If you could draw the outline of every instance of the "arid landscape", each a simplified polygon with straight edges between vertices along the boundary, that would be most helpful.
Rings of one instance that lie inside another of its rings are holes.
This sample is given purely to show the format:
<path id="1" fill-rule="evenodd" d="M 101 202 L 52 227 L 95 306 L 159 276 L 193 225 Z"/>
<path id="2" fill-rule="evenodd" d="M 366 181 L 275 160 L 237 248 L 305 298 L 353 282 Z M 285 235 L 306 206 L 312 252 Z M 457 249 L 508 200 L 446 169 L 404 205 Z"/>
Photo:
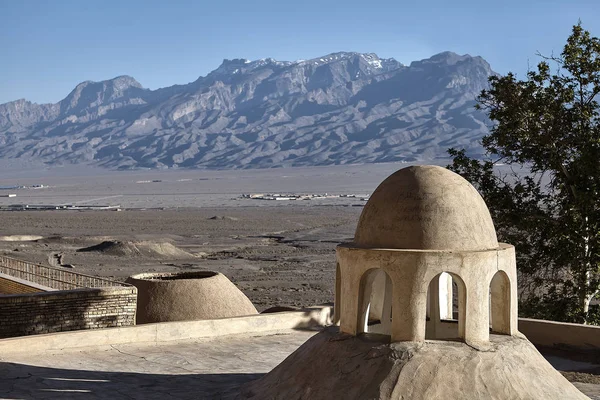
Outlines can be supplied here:
<path id="1" fill-rule="evenodd" d="M 334 245 L 352 237 L 355 223 L 360 211 L 359 207 L 316 207 L 253 207 L 208 209 L 124 211 L 59 211 L 5 212 L 0 214 L 7 234 L 0 246 L 5 255 L 56 266 L 60 264 L 86 274 L 112 277 L 123 280 L 130 275 L 141 272 L 195 270 L 212 270 L 224 273 L 246 293 L 259 310 L 277 305 L 304 306 L 333 301 L 335 261 Z M 10 236 L 31 233 L 44 237 L 31 241 L 6 241 L 6 239 L 30 239 Z"/>
<path id="2" fill-rule="evenodd" d="M 37 171 L 13 179 L 5 173 L 0 186 L 45 186 L 37 189 L 3 190 L 18 195 L 10 198 L 0 198 L 0 207 L 15 204 L 57 205 L 72 204 L 119 205 L 122 211 L 101 210 L 0 211 L 0 251 L 5 255 L 80 272 L 123 280 L 135 273 L 192 270 L 212 270 L 224 273 L 248 296 L 260 311 L 275 306 L 300 307 L 332 302 L 335 270 L 335 245 L 351 239 L 364 202 L 356 197 L 330 197 L 310 200 L 276 201 L 240 199 L 242 193 L 314 193 L 334 195 L 368 195 L 386 175 L 404 166 L 400 164 L 379 164 L 367 166 L 326 167 L 240 171 L 205 171 L 126 173 L 106 173 L 99 175 L 89 170 L 74 176 L 66 170 Z"/>
<path id="3" fill-rule="evenodd" d="M 600 21 L 596 2 L 577 0 L 551 5 L 517 2 L 500 7 L 470 2 L 388 3 L 366 8 L 362 2 L 159 2 L 129 1 L 87 2 L 35 0 L 0 4 L 0 36 L 5 62 L 0 63 L 0 399 L 282 399 L 286 400 L 375 399 L 600 399 Z"/>

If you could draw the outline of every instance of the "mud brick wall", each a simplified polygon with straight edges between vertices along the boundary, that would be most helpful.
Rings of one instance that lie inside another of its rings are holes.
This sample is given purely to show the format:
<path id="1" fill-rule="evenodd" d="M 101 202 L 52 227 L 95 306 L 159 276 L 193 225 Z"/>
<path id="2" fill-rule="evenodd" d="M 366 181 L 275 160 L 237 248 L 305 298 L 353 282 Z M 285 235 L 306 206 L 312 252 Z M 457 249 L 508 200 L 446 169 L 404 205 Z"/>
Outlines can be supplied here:
<path id="1" fill-rule="evenodd" d="M 45 290 L 32 286 L 28 285 L 13 278 L 6 277 L 0 274 L 0 294 L 18 294 L 33 293 L 42 292 Z"/>
<path id="2" fill-rule="evenodd" d="M 133 287 L 109 287 L 107 288 L 93 288 L 14 295 L 0 296 L 0 338 L 85 329 L 94 329 L 134 325 L 137 299 L 137 289 Z"/>

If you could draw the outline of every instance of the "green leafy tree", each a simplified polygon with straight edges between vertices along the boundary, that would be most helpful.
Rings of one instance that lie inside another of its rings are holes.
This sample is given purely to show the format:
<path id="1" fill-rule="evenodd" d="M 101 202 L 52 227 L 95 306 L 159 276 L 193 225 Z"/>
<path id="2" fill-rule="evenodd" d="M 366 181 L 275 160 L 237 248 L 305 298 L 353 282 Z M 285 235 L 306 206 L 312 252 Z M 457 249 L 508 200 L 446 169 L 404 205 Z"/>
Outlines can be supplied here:
<path id="1" fill-rule="evenodd" d="M 599 118 L 600 70 L 600 39 L 591 36 L 580 24 L 575 25 L 560 56 L 543 57 L 536 70 L 529 71 L 524 81 L 511 74 L 490 77 L 490 88 L 479 95 L 477 108 L 486 111 L 493 124 L 488 135 L 481 140 L 489 160 L 479 161 L 468 157 L 464 150 L 450 149 L 449 154 L 454 158 L 450 168 L 475 184 L 489 206 L 501 240 L 514 244 L 517 249 L 522 314 L 532 317 L 586 323 L 600 323 L 600 313 L 593 301 L 600 291 L 600 122 Z"/>

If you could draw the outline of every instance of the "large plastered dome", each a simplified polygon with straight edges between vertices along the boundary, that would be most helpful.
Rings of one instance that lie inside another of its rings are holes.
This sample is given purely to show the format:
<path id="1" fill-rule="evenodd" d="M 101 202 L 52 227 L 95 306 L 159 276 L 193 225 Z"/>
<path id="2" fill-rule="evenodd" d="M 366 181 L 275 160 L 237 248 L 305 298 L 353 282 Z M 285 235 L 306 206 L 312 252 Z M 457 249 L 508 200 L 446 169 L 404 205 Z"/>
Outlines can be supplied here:
<path id="1" fill-rule="evenodd" d="M 318 333 L 267 375 L 247 385 L 241 392 L 242 398 L 329 400 L 333 398 L 395 400 L 489 399 L 504 400 L 548 399 L 557 400 L 586 398 L 544 359 L 518 330 L 516 255 L 513 245 L 498 242 L 490 214 L 481 196 L 466 180 L 451 171 L 435 166 L 414 166 L 397 171 L 380 184 L 365 206 L 358 225 L 354 242 L 337 245 L 336 252 L 335 320 L 340 324 Z"/>
<path id="2" fill-rule="evenodd" d="M 365 206 L 358 222 L 354 240 L 355 245 L 365 248 L 377 248 L 431 250 L 478 250 L 493 249 L 498 247 L 496 232 L 488 208 L 477 190 L 467 181 L 457 174 L 439 166 L 424 165 L 404 168 L 391 175 L 378 186 Z"/>

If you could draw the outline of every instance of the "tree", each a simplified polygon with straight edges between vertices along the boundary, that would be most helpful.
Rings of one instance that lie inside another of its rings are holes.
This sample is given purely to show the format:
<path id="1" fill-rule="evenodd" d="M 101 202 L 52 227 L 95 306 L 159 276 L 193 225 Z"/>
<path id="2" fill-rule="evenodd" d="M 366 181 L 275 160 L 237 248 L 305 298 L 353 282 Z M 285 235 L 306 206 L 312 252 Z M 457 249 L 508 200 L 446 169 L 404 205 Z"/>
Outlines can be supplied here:
<path id="1" fill-rule="evenodd" d="M 600 291 L 600 124 L 598 99 L 600 92 L 600 40 L 583 29 L 580 23 L 574 26 L 560 56 L 543 57 L 536 70 L 529 71 L 524 81 L 511 74 L 490 77 L 490 88 L 481 92 L 476 108 L 487 112 L 493 124 L 488 135 L 481 140 L 488 156 L 488 160 L 480 161 L 468 157 L 464 150 L 450 149 L 449 153 L 453 158 L 450 168 L 475 184 L 489 206 L 501 240 L 514 244 L 517 250 L 522 313 L 532 317 L 586 323 L 600 323 L 599 306 L 591 304 Z M 551 73 L 551 65 L 557 68 Z"/>

